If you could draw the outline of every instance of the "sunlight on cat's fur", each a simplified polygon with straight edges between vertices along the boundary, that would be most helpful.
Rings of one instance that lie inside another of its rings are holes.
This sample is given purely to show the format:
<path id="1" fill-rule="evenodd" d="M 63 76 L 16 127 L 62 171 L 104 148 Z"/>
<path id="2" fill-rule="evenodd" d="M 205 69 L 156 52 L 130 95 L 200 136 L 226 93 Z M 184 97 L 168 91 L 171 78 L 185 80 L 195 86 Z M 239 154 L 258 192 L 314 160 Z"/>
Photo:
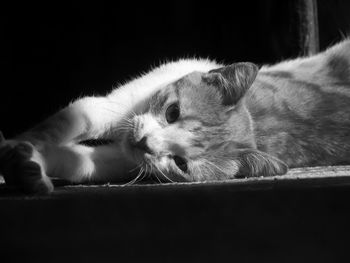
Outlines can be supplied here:
<path id="1" fill-rule="evenodd" d="M 295 59 L 270 66 L 264 66 L 259 70 L 253 63 L 235 63 L 231 65 L 221 65 L 208 60 L 188 59 L 167 63 L 134 80 L 115 89 L 108 96 L 81 98 L 34 128 L 11 140 L 1 139 L 0 155 L 1 171 L 7 183 L 15 185 L 30 193 L 45 193 L 54 190 L 49 177 L 59 177 L 74 182 L 135 182 L 147 176 L 154 176 L 161 182 L 222 180 L 245 176 L 269 176 L 286 174 L 288 168 L 318 165 L 332 165 L 340 163 L 349 163 L 348 156 L 350 148 L 350 66 L 350 41 L 346 40 L 315 56 Z M 102 139 L 102 145 L 92 145 L 87 142 L 96 139 Z"/>
<path id="2" fill-rule="evenodd" d="M 146 108 L 143 113 L 134 115 L 130 122 L 130 127 L 123 143 L 126 155 L 134 158 L 136 163 L 145 163 L 146 167 L 155 168 L 153 174 L 161 178 L 165 177 L 168 181 L 178 181 L 184 178 L 189 181 L 211 180 L 237 177 L 243 160 L 251 160 L 243 157 L 248 154 L 247 149 L 255 149 L 256 145 L 252 134 L 253 130 L 251 119 L 244 103 L 239 102 L 241 98 L 254 80 L 258 71 L 257 67 L 249 63 L 238 63 L 224 69 L 229 70 L 228 75 L 220 70 L 212 71 L 208 73 L 194 72 L 168 85 L 151 97 Z M 276 160 L 276 166 L 271 165 L 264 168 L 273 167 L 269 174 L 282 174 L 286 172 L 286 167 L 283 163 Z M 261 160 L 257 158 L 263 154 L 256 153 L 257 163 L 251 162 L 253 166 L 265 165 L 266 158 Z M 261 170 L 259 175 L 264 175 Z M 249 150 L 250 155 L 254 154 Z"/>

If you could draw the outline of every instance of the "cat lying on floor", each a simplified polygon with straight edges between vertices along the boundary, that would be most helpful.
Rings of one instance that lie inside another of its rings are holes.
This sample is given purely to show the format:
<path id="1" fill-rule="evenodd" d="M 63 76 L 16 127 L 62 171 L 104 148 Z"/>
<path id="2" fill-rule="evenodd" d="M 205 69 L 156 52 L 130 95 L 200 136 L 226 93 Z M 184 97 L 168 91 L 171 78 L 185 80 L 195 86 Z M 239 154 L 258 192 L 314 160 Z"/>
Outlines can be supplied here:
<path id="1" fill-rule="evenodd" d="M 283 175 L 289 167 L 297 167 L 321 165 L 330 165 L 349 162 L 350 142 L 350 41 L 346 40 L 318 55 L 287 61 L 271 66 L 264 66 L 259 70 L 253 63 L 238 63 L 227 66 L 204 60 L 182 60 L 165 64 L 138 78 L 116 89 L 106 97 L 87 97 L 78 100 L 34 128 L 11 140 L 4 140 L 1 135 L 0 160 L 0 171 L 4 176 L 7 184 L 14 185 L 30 193 L 48 193 L 54 189 L 49 177 L 59 177 L 74 182 L 122 182 L 141 179 L 150 174 L 162 181 L 189 181 L 222 180 L 245 176 L 249 177 Z M 103 139 L 105 144 L 92 146 L 85 142 L 92 139 Z"/>

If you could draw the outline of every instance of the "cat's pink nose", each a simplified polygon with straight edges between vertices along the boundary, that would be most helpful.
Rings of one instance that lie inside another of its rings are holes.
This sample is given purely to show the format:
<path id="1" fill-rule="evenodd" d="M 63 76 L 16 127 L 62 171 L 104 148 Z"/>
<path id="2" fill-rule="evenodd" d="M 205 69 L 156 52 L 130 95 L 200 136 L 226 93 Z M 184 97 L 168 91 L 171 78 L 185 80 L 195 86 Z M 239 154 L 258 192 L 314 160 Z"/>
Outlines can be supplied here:
<path id="1" fill-rule="evenodd" d="M 153 152 L 150 148 L 147 143 L 147 137 L 145 136 L 143 137 L 139 141 L 135 142 L 134 146 L 139 149 L 150 154 L 154 153 Z"/>

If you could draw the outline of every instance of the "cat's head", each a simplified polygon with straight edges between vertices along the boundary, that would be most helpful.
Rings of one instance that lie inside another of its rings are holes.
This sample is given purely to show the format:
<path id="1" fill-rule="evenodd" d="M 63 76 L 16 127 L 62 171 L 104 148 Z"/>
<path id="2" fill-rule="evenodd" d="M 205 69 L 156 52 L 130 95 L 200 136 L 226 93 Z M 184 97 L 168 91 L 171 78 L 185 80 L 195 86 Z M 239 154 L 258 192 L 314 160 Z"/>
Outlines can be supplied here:
<path id="1" fill-rule="evenodd" d="M 234 175 L 238 168 L 229 153 L 232 149 L 251 148 L 255 147 L 250 116 L 245 106 L 243 98 L 246 92 L 252 84 L 258 71 L 258 67 L 251 63 L 239 63 L 213 70 L 206 73 L 194 72 L 161 89 L 150 99 L 148 108 L 143 114 L 135 115 L 132 119 L 133 128 L 126 136 L 126 144 L 129 152 L 137 163 L 141 163 L 160 178 L 167 178 L 172 181 L 178 181 L 182 179 L 193 181 L 212 179 L 225 176 Z"/>

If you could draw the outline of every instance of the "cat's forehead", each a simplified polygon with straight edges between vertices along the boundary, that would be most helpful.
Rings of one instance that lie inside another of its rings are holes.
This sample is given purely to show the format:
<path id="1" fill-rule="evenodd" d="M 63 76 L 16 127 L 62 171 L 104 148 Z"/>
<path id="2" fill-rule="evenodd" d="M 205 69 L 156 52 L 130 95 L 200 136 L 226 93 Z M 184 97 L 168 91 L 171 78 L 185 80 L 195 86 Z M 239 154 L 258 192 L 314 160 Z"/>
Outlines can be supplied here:
<path id="1" fill-rule="evenodd" d="M 175 92 L 177 95 L 183 89 L 187 88 L 191 88 L 195 87 L 200 86 L 203 84 L 204 84 L 202 76 L 206 73 L 204 73 L 195 71 L 183 77 L 168 85 L 164 91 L 165 93 L 169 92 L 167 93 Z"/>
<path id="2" fill-rule="evenodd" d="M 174 101 L 178 100 L 180 96 L 182 91 L 186 89 L 192 90 L 202 85 L 203 84 L 202 79 L 202 77 L 204 73 L 198 72 L 193 72 L 169 84 L 165 87 L 158 91 L 151 99 L 151 108 L 155 111 L 157 111 L 161 109 L 164 105 L 165 104 L 170 101 Z"/>
<path id="3" fill-rule="evenodd" d="M 177 94 L 179 94 L 182 89 L 197 87 L 203 84 L 202 79 L 202 77 L 204 73 L 198 72 L 193 72 L 189 74 L 168 85 L 167 89 L 164 90 L 164 91 L 169 93 L 173 92 Z"/>
<path id="4" fill-rule="evenodd" d="M 183 76 L 183 81 L 191 84 L 192 85 L 200 85 L 202 82 L 202 77 L 204 73 L 195 71 L 196 72 L 193 72 L 189 74 L 184 77 Z"/>

